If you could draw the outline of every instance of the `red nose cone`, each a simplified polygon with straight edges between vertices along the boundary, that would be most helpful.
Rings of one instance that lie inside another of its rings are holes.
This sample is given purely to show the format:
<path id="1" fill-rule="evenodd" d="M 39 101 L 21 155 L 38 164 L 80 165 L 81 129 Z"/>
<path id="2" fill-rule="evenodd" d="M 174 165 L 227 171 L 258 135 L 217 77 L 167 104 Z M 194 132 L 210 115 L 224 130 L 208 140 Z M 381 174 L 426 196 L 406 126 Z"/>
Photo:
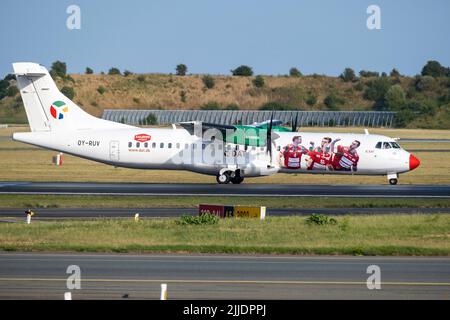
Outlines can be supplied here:
<path id="1" fill-rule="evenodd" d="M 412 170 L 416 168 L 420 165 L 420 160 L 416 158 L 416 157 L 411 154 L 410 153 L 409 164 L 409 170 Z"/>

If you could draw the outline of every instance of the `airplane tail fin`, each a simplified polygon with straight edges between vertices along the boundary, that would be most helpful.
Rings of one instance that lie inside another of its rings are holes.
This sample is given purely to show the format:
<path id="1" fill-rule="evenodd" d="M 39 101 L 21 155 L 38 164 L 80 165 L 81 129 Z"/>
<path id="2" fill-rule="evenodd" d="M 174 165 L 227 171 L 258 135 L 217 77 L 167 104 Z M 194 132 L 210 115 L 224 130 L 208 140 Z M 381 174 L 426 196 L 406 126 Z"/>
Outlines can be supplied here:
<path id="1" fill-rule="evenodd" d="M 31 131 L 66 131 L 105 128 L 130 127 L 130 126 L 97 118 L 87 113 L 60 92 L 46 68 L 36 63 L 21 62 L 12 64 L 17 80 L 17 85 L 21 95 L 25 108 Z"/>

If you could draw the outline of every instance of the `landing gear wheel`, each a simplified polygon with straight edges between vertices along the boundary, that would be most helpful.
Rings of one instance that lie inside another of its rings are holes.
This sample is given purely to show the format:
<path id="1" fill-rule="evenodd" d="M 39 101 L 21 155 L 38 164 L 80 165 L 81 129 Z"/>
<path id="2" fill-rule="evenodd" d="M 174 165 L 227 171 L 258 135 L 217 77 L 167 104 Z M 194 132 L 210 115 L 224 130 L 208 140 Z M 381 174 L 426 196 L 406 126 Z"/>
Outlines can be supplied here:
<path id="1" fill-rule="evenodd" d="M 398 179 L 394 178 L 393 178 L 389 179 L 390 186 L 391 185 L 396 185 L 398 183 Z"/>
<path id="2" fill-rule="evenodd" d="M 244 181 L 244 177 L 239 176 L 235 176 L 235 177 L 230 179 L 230 181 L 234 184 L 239 184 L 243 182 Z"/>
<path id="3" fill-rule="evenodd" d="M 224 173 L 220 175 L 220 174 L 216 176 L 216 179 L 219 184 L 227 184 L 229 183 L 231 178 L 230 179 L 230 174 L 228 172 L 224 172 Z"/>

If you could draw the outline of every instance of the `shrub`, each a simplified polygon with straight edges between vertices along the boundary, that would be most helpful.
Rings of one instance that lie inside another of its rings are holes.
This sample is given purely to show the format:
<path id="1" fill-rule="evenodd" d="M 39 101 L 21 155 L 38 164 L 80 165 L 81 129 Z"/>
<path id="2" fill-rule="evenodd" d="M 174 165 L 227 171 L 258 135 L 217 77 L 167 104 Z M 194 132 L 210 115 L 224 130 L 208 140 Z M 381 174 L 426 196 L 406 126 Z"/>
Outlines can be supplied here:
<path id="1" fill-rule="evenodd" d="M 310 106 L 314 106 L 317 102 L 317 96 L 314 94 L 309 93 L 308 98 L 307 97 L 306 103 Z"/>
<path id="2" fill-rule="evenodd" d="M 215 85 L 215 81 L 213 77 L 209 75 L 206 75 L 202 77 L 202 79 L 203 83 L 207 89 L 212 89 Z"/>
<path id="3" fill-rule="evenodd" d="M 400 85 L 397 84 L 393 86 L 389 88 L 389 89 L 386 93 L 384 99 L 384 107 L 388 110 L 399 110 L 405 105 L 406 99 L 405 93 Z"/>
<path id="4" fill-rule="evenodd" d="M 434 89 L 436 84 L 436 83 L 435 79 L 431 76 L 427 76 L 429 75 L 425 76 L 417 77 L 414 84 L 417 91 L 430 91 Z"/>
<path id="5" fill-rule="evenodd" d="M 60 61 L 56 61 L 54 62 L 53 63 L 50 72 L 51 75 L 53 76 L 57 76 L 63 78 L 66 76 L 67 68 L 66 63 Z"/>
<path id="6" fill-rule="evenodd" d="M 133 97 L 133 102 L 137 104 L 141 103 L 140 102 L 140 99 L 135 97 Z"/>
<path id="7" fill-rule="evenodd" d="M 376 101 L 384 98 L 384 96 L 389 89 L 391 85 L 388 78 L 382 77 L 370 81 L 367 85 L 367 87 L 364 93 L 364 98 L 369 100 Z"/>
<path id="8" fill-rule="evenodd" d="M 337 224 L 337 220 L 333 218 L 331 218 L 325 215 L 319 214 L 312 214 L 306 219 L 306 223 L 312 225 L 335 225 Z"/>
<path id="9" fill-rule="evenodd" d="M 253 75 L 253 71 L 251 67 L 244 65 L 242 65 L 233 70 L 231 70 L 232 75 L 235 76 L 251 76 Z"/>
<path id="10" fill-rule="evenodd" d="M 302 75 L 302 73 L 296 68 L 294 67 L 289 70 L 289 75 L 292 77 L 301 77 Z"/>
<path id="11" fill-rule="evenodd" d="M 11 86 L 7 89 L 6 94 L 8 97 L 12 97 L 16 96 L 19 92 L 19 89 L 15 86 Z"/>
<path id="12" fill-rule="evenodd" d="M 255 77 L 256 78 L 252 80 L 254 81 L 252 81 L 255 87 L 260 88 L 264 87 L 265 83 L 264 78 L 260 75 L 259 75 Z"/>
<path id="13" fill-rule="evenodd" d="M 211 225 L 218 224 L 219 220 L 220 219 L 216 216 L 208 213 L 209 214 L 205 214 L 198 216 L 186 215 L 182 215 L 179 220 L 176 221 L 177 224 L 184 225 Z"/>
<path id="14" fill-rule="evenodd" d="M 379 73 L 374 71 L 371 71 L 361 70 L 359 73 L 360 76 L 363 77 L 379 77 Z"/>
<path id="15" fill-rule="evenodd" d="M 185 103 L 187 99 L 187 96 L 186 91 L 182 90 L 181 92 L 180 90 L 180 96 L 181 102 Z"/>
<path id="16" fill-rule="evenodd" d="M 153 114 L 149 114 L 148 116 L 144 118 L 141 122 L 142 125 L 157 125 L 158 123 L 156 116 Z"/>
<path id="17" fill-rule="evenodd" d="M 176 67 L 176 75 L 183 76 L 185 76 L 187 72 L 187 66 L 184 64 L 178 64 Z"/>
<path id="18" fill-rule="evenodd" d="M 102 95 L 106 92 L 106 90 L 103 86 L 99 86 L 97 89 L 97 92 Z"/>
<path id="19" fill-rule="evenodd" d="M 93 74 L 93 69 L 92 69 L 89 67 L 87 67 L 85 71 L 85 74 Z"/>
<path id="20" fill-rule="evenodd" d="M 123 74 L 124 74 L 125 78 L 126 77 L 133 74 L 131 71 L 127 70 L 125 70 Z"/>
<path id="21" fill-rule="evenodd" d="M 324 103 L 330 111 L 335 111 L 339 110 L 338 105 L 344 102 L 340 99 L 336 96 L 337 95 L 331 94 L 326 97 L 325 96 Z"/>
<path id="22" fill-rule="evenodd" d="M 239 105 L 235 104 L 236 103 L 233 103 L 229 104 L 223 109 L 228 110 L 239 110 Z"/>
<path id="23" fill-rule="evenodd" d="M 349 68 L 345 68 L 344 72 L 340 75 L 340 77 L 344 82 L 348 82 L 356 80 L 356 76 L 353 70 L 354 69 Z"/>
<path id="24" fill-rule="evenodd" d="M 220 108 L 220 104 L 218 102 L 214 101 L 210 101 L 199 108 L 202 110 L 219 110 Z"/>
<path id="25" fill-rule="evenodd" d="M 416 118 L 416 114 L 412 111 L 406 108 L 396 113 L 395 120 L 395 123 L 394 121 L 395 127 L 405 127 Z"/>
<path id="26" fill-rule="evenodd" d="M 362 91 L 364 89 L 364 85 L 360 80 L 354 87 L 354 89 L 358 91 Z"/>
<path id="27" fill-rule="evenodd" d="M 61 89 L 61 93 L 62 93 L 68 98 L 71 100 L 73 99 L 75 95 L 75 90 L 71 87 L 65 86 Z"/>
<path id="28" fill-rule="evenodd" d="M 110 69 L 109 68 L 108 75 L 121 75 L 121 73 L 119 69 L 114 67 Z"/>
<path id="29" fill-rule="evenodd" d="M 139 75 L 137 78 L 138 81 L 141 82 L 145 82 L 145 76 L 143 75 Z"/>

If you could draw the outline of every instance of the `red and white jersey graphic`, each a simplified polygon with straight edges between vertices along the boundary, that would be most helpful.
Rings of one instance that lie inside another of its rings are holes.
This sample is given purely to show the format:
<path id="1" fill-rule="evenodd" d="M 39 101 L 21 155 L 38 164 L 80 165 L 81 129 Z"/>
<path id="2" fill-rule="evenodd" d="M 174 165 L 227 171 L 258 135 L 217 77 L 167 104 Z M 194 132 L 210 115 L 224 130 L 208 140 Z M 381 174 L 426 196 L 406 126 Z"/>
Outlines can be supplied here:
<path id="1" fill-rule="evenodd" d="M 349 147 L 339 146 L 338 145 L 336 154 L 334 156 L 332 163 L 334 169 L 337 170 L 351 170 L 352 166 L 356 166 L 359 160 L 359 156 L 356 152 L 354 153 L 350 153 L 349 151 Z"/>
<path id="2" fill-rule="evenodd" d="M 328 166 L 331 162 L 332 155 L 330 153 L 326 152 L 313 151 L 308 153 L 312 162 L 308 168 L 310 170 L 326 170 Z M 314 150 L 322 150 L 317 148 Z"/>
<path id="3" fill-rule="evenodd" d="M 308 153 L 307 152 L 306 148 L 300 145 L 296 146 L 295 147 L 292 143 L 284 148 L 283 154 L 284 160 L 284 165 L 286 168 L 293 169 L 300 169 L 301 164 L 301 160 L 302 154 Z"/>

